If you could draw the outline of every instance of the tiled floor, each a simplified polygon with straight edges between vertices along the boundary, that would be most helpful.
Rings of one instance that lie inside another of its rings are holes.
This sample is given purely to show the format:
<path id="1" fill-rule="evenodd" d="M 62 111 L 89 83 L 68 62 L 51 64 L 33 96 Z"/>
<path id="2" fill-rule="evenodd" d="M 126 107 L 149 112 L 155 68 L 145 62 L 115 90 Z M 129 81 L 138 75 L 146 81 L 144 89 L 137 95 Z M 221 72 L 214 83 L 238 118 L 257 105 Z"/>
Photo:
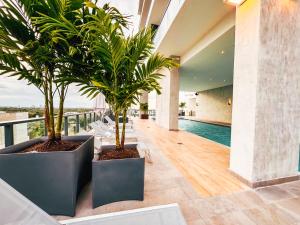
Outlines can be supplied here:
<path id="1" fill-rule="evenodd" d="M 79 217 L 132 209 L 157 205 L 178 202 L 188 225 L 300 225 L 300 181 L 292 182 L 285 184 L 262 188 L 255 190 L 244 188 L 232 193 L 211 197 L 204 197 L 193 187 L 184 174 L 179 171 L 165 153 L 158 148 L 151 140 L 143 135 L 142 139 L 151 150 L 153 164 L 146 163 L 145 180 L 145 198 L 144 202 L 132 201 L 119 202 L 92 209 L 90 188 L 88 185 L 80 196 L 76 216 Z M 67 217 L 58 216 L 57 219 L 66 219 Z"/>
<path id="2" fill-rule="evenodd" d="M 190 133 L 183 131 L 169 131 L 166 129 L 160 127 L 150 120 L 135 120 L 135 127 L 143 136 L 163 153 L 163 155 L 169 159 L 173 166 L 175 166 L 192 185 L 199 194 L 204 197 L 223 195 L 247 189 L 248 187 L 238 180 L 228 169 L 229 165 L 230 151 L 228 147 Z"/>

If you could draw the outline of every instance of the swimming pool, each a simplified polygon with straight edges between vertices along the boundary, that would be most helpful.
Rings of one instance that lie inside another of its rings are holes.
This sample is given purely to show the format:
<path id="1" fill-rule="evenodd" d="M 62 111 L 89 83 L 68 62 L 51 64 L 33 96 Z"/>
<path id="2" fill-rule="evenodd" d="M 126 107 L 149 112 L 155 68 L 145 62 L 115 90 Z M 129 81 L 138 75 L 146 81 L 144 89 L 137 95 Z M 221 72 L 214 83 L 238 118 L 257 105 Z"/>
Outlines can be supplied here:
<path id="1" fill-rule="evenodd" d="M 229 127 L 211 124 L 201 122 L 182 119 L 179 119 L 179 125 L 180 129 L 190 132 L 203 137 L 222 144 L 228 146 L 230 146 L 231 140 L 231 128 Z"/>

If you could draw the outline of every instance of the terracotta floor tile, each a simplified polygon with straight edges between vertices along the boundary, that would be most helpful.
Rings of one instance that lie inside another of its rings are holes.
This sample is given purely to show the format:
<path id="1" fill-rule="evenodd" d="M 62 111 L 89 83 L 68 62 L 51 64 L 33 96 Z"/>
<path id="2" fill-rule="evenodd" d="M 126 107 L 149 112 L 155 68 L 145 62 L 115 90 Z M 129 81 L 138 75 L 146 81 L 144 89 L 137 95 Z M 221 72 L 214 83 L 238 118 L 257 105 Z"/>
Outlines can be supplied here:
<path id="1" fill-rule="evenodd" d="M 209 220 L 210 224 L 217 225 L 256 225 L 256 223 L 255 223 L 249 219 L 249 217 L 242 212 L 240 211 L 237 211 L 233 212 L 227 213 L 212 217 Z"/>
<path id="2" fill-rule="evenodd" d="M 255 190 L 258 195 L 262 198 L 268 202 L 271 201 L 276 201 L 284 199 L 286 199 L 294 197 L 293 195 L 277 186 L 270 186 L 261 188 Z"/>
<path id="3" fill-rule="evenodd" d="M 300 197 L 296 197 L 298 198 L 294 198 L 285 200 L 283 200 L 275 203 L 278 205 L 282 208 L 286 210 L 291 213 L 293 213 L 296 217 L 300 218 Z"/>
<path id="4" fill-rule="evenodd" d="M 300 196 L 300 181 L 296 181 L 292 182 L 289 182 L 284 184 L 278 185 L 281 189 L 285 190 L 295 195 L 296 196 Z"/>
<path id="5" fill-rule="evenodd" d="M 236 210 L 234 204 L 232 203 L 225 197 L 219 196 L 221 197 L 215 197 L 207 198 L 199 200 L 196 200 L 195 203 L 199 211 L 201 217 L 204 218 L 211 217 L 228 212 Z"/>
<path id="6" fill-rule="evenodd" d="M 259 225 L 288 225 L 293 224 L 297 222 L 297 219 L 293 216 L 285 211 L 272 204 L 271 205 L 267 205 L 263 207 L 260 207 L 251 209 L 243 210 L 244 213 L 254 222 Z"/>
<path id="7" fill-rule="evenodd" d="M 187 224 L 190 225 L 212 225 L 214 224 L 210 224 L 212 223 L 203 219 L 199 219 L 197 220 L 187 221 Z"/>
<path id="8" fill-rule="evenodd" d="M 239 192 L 226 196 L 236 207 L 238 209 L 243 209 L 252 208 L 263 205 L 265 204 L 261 198 L 253 191 L 241 191 L 243 192 Z"/>

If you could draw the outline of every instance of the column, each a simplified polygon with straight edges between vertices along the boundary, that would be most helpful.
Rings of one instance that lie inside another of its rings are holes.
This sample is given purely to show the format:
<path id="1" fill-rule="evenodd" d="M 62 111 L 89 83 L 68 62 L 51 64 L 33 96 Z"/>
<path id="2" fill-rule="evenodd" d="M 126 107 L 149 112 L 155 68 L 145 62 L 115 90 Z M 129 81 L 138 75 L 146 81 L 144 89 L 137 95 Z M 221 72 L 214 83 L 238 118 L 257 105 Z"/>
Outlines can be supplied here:
<path id="1" fill-rule="evenodd" d="M 161 95 L 157 95 L 156 102 L 156 120 L 157 124 L 169 130 L 178 130 L 178 118 L 179 96 L 179 69 L 175 68 L 170 71 L 166 69 L 160 72 L 165 75 L 160 81 L 162 89 L 161 91 Z"/>
<path id="2" fill-rule="evenodd" d="M 230 159 L 230 169 L 252 187 L 256 187 L 298 179 L 300 132 L 300 33 L 300 1 L 288 0 L 247 0 L 244 4 L 237 8 L 236 19 L 235 62 L 233 95 L 232 140 Z"/>

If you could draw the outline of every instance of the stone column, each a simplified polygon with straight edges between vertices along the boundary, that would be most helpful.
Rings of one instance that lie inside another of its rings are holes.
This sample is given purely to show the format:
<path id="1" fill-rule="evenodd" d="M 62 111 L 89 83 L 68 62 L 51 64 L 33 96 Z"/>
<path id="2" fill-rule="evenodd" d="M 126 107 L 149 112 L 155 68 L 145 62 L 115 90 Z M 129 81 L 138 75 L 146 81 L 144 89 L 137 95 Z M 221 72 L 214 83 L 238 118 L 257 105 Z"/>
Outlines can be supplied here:
<path id="1" fill-rule="evenodd" d="M 170 71 L 166 69 L 160 72 L 165 75 L 160 82 L 162 88 L 161 92 L 163 93 L 161 95 L 157 95 L 156 102 L 156 120 L 157 124 L 161 126 L 170 130 L 178 130 L 178 118 L 179 96 L 179 69 L 175 68 Z"/>
<path id="2" fill-rule="evenodd" d="M 300 1 L 290 0 L 247 0 L 244 4 L 237 8 L 236 21 L 235 62 L 233 96 L 232 141 L 230 161 L 230 169 L 253 187 L 262 186 L 291 180 L 298 179 L 300 118 Z"/>

